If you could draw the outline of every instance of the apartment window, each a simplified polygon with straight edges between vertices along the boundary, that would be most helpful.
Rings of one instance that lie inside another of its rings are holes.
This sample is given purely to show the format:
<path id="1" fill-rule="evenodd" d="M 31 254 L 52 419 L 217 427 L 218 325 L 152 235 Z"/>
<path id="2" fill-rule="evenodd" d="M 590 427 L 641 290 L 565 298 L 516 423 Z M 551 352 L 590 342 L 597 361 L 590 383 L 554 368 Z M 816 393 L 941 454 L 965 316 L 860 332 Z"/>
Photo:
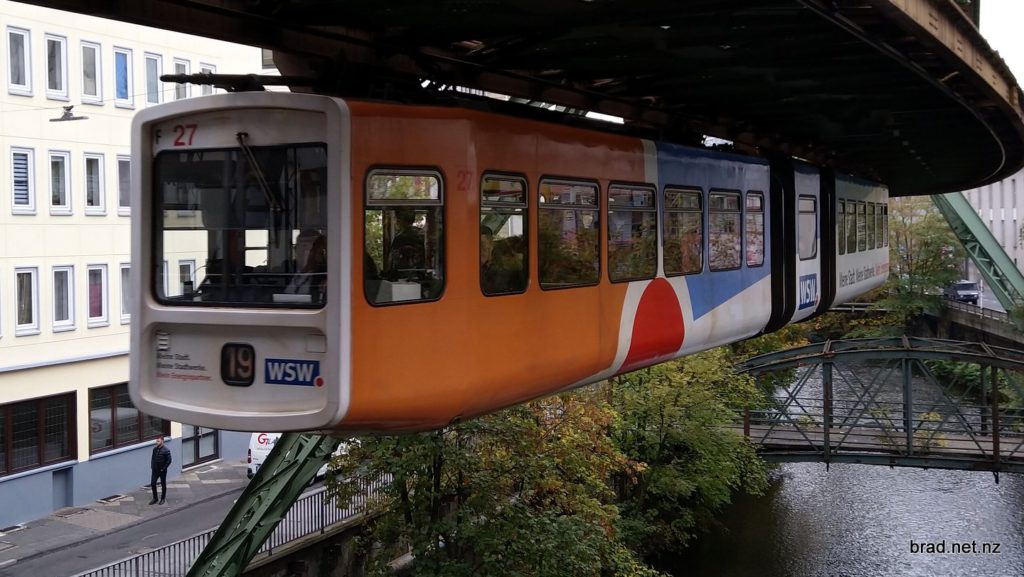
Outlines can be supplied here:
<path id="1" fill-rule="evenodd" d="M 194 280 L 196 269 L 196 260 L 183 260 L 179 262 L 179 269 L 178 273 L 179 279 L 179 294 L 187 296 L 193 294 L 195 285 Z"/>
<path id="2" fill-rule="evenodd" d="M 595 183 L 542 179 L 539 186 L 538 232 L 539 236 L 538 261 L 540 286 L 544 289 L 554 289 L 598 284 L 600 272 L 599 206 L 598 187 Z"/>
<path id="3" fill-rule="evenodd" d="M 608 190 L 608 272 L 610 280 L 614 282 L 654 278 L 657 271 L 657 214 L 654 189 L 643 186 L 611 185 Z"/>
<path id="4" fill-rule="evenodd" d="M 73 459 L 75 447 L 75 393 L 65 394 L 0 405 L 0 475 L 6 475 Z"/>
<path id="5" fill-rule="evenodd" d="M 149 104 L 156 104 L 161 102 L 161 84 L 159 78 L 161 74 L 162 64 L 162 56 L 153 54 L 145 53 L 145 60 L 146 84 L 146 102 Z"/>
<path id="6" fill-rule="evenodd" d="M 85 161 L 86 199 L 86 215 L 100 215 L 105 214 L 104 175 L 103 174 L 103 154 L 85 154 Z"/>
<path id="7" fill-rule="evenodd" d="M 439 299 L 444 286 L 444 261 L 442 237 L 443 223 L 443 186 L 440 174 L 432 171 L 374 170 L 368 176 L 366 182 L 366 207 L 364 215 L 365 252 L 371 257 L 364 265 L 364 291 L 370 304 L 385 304 L 403 301 L 425 301 Z"/>
<path id="8" fill-rule="evenodd" d="M 82 69 L 82 101 L 86 103 L 102 104 L 101 48 L 99 44 L 83 41 L 81 47 Z"/>
<path id="9" fill-rule="evenodd" d="M 30 34 L 28 30 L 11 27 L 7 28 L 9 64 L 9 93 L 28 96 L 32 94 L 31 75 L 31 67 Z"/>
<path id="10" fill-rule="evenodd" d="M 13 202 L 11 211 L 15 214 L 34 214 L 36 210 L 33 177 L 33 153 L 32 149 L 12 148 L 11 155 L 11 170 Z"/>
<path id="11" fill-rule="evenodd" d="M 115 105 L 117 106 L 130 108 L 134 106 L 133 95 L 133 84 L 131 58 L 132 54 L 130 49 L 120 48 L 114 48 L 114 57 L 115 93 Z"/>
<path id="12" fill-rule="evenodd" d="M 65 151 L 49 151 L 50 192 L 50 214 L 67 215 L 72 213 L 69 184 L 70 153 Z"/>
<path id="13" fill-rule="evenodd" d="M 121 263 L 120 268 L 121 306 L 121 312 L 120 316 L 121 324 L 126 324 L 130 322 L 130 314 L 132 303 L 130 277 L 130 263 Z"/>
<path id="14" fill-rule="evenodd" d="M 57 266 L 53 268 L 53 329 L 55 333 L 74 329 L 75 323 L 74 290 L 74 266 L 67 266 Z"/>
<path id="15" fill-rule="evenodd" d="M 176 75 L 185 75 L 189 74 L 190 64 L 188 60 L 174 59 L 174 69 Z M 184 99 L 188 97 L 190 84 L 186 83 L 175 83 L 175 99 L 178 100 Z"/>
<path id="16" fill-rule="evenodd" d="M 740 193 L 717 191 L 711 191 L 709 198 L 709 222 L 708 229 L 709 245 L 709 260 L 710 270 L 727 270 L 739 268 L 741 264 L 740 212 Z"/>
<path id="17" fill-rule="evenodd" d="M 67 42 L 65 37 L 47 34 L 43 37 L 45 38 L 46 55 L 46 94 L 48 98 L 63 100 L 68 100 Z"/>
<path id="18" fill-rule="evenodd" d="M 528 249 L 526 241 L 527 185 L 523 177 L 488 174 L 483 177 L 481 185 L 480 246 L 480 283 L 482 292 L 486 295 L 495 295 L 521 293 L 526 289 L 528 280 Z"/>
<path id="19" fill-rule="evenodd" d="M 16 306 L 16 320 L 15 335 L 20 336 L 35 335 L 39 333 L 38 294 L 38 269 L 31 267 L 15 268 Z"/>
<path id="20" fill-rule="evenodd" d="M 209 64 L 200 64 L 200 72 L 203 74 L 212 75 L 216 74 L 216 66 Z M 211 84 L 202 84 L 200 88 L 201 92 L 201 95 L 212 95 L 214 92 L 214 86 Z"/>
<path id="21" fill-rule="evenodd" d="M 703 270 L 703 220 L 702 191 L 694 189 L 675 189 L 667 188 L 664 193 L 665 210 L 663 239 L 664 255 L 664 271 L 666 276 L 698 273 Z"/>
<path id="22" fill-rule="evenodd" d="M 131 166 L 131 160 L 129 156 L 117 156 L 118 180 L 118 213 L 121 215 L 130 215 L 130 206 Z"/>
<path id="23" fill-rule="evenodd" d="M 90 265 L 87 270 L 88 290 L 88 323 L 89 327 L 100 327 L 109 325 L 108 317 L 107 292 L 107 265 Z"/>
<path id="24" fill-rule="evenodd" d="M 131 402 L 126 382 L 121 384 L 89 390 L 90 438 L 90 453 L 100 452 L 139 443 L 170 434 L 169 421 L 141 413 Z"/>

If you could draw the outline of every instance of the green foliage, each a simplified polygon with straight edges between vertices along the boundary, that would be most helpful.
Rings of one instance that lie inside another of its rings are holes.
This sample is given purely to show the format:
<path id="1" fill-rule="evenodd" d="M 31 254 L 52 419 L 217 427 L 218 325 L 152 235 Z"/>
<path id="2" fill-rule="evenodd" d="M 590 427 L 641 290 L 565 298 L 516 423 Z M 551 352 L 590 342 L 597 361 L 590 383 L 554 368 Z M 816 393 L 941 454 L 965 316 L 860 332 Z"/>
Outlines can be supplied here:
<path id="1" fill-rule="evenodd" d="M 368 437 L 338 461 L 339 473 L 330 485 L 343 502 L 357 492 L 355 480 L 391 473 L 394 479 L 386 490 L 373 531 L 374 542 L 398 545 L 395 549 L 373 557 L 370 575 L 391 575 L 387 562 L 408 550 L 414 555 L 413 574 L 434 576 L 607 575 L 640 576 L 655 575 L 625 547 L 618 534 L 618 513 L 608 478 L 636 476 L 640 465 L 625 458 L 607 435 L 617 416 L 595 390 L 585 390 L 540 400 L 438 431 L 414 435 Z"/>
<path id="2" fill-rule="evenodd" d="M 879 303 L 890 312 L 897 323 L 892 328 L 904 329 L 912 318 L 926 312 L 937 312 L 942 306 L 941 290 L 960 276 L 964 255 L 963 249 L 942 215 L 927 197 L 905 197 L 890 200 L 890 277 L 885 287 L 887 295 Z"/>
<path id="3" fill-rule="evenodd" d="M 767 486 L 766 468 L 750 444 L 727 428 L 741 408 L 765 403 L 751 377 L 733 372 L 728 348 L 720 348 L 614 378 L 609 385 L 611 402 L 621 415 L 612 433 L 616 443 L 631 460 L 646 465 L 637 477 L 625 477 L 620 473 L 616 483 L 622 513 L 624 537 L 629 547 L 644 556 L 680 550 L 697 531 L 707 526 L 715 513 L 730 500 L 734 491 L 741 490 L 760 495 Z"/>

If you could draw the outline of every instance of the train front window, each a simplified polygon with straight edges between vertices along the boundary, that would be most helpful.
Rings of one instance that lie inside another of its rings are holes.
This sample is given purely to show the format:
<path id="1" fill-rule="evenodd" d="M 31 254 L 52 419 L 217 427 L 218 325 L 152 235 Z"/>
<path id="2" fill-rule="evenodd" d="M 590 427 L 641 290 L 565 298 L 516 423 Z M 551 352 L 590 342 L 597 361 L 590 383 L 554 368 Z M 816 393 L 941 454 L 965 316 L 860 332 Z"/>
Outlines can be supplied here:
<path id="1" fill-rule="evenodd" d="M 160 266 L 150 272 L 157 300 L 168 305 L 319 308 L 326 304 L 327 272 L 327 188 L 326 147 L 321 143 L 283 146 L 160 152 L 153 163 L 154 205 L 154 263 L 199 263 L 191 272 L 192 278 L 168 283 L 166 267 Z"/>

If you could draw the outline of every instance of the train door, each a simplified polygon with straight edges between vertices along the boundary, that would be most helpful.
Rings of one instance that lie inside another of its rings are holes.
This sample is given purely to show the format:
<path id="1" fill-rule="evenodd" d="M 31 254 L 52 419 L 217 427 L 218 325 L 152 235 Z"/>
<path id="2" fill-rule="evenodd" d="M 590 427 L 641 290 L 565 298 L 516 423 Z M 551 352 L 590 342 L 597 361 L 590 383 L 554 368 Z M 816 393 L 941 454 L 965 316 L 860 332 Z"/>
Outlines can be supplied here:
<path id="1" fill-rule="evenodd" d="M 822 209 L 821 176 L 816 168 L 800 163 L 794 163 L 794 192 L 796 196 L 795 216 L 796 244 L 796 256 L 794 273 L 796 278 L 796 308 L 789 322 L 795 322 L 806 319 L 814 314 L 821 299 L 821 235 L 819 214 Z"/>

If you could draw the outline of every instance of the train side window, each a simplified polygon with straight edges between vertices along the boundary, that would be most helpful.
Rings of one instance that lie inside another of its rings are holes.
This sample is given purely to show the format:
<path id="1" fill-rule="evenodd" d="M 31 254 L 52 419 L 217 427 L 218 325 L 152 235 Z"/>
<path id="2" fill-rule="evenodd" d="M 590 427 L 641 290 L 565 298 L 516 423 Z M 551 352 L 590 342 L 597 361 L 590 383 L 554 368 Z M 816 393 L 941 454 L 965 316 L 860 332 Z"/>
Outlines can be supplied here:
<path id="1" fill-rule="evenodd" d="M 801 260 L 811 259 L 817 256 L 817 241 L 818 235 L 817 226 L 818 222 L 817 213 L 817 200 L 812 196 L 800 196 L 798 200 L 798 255 Z"/>
<path id="2" fill-rule="evenodd" d="M 845 208 L 845 200 L 839 199 L 837 202 L 837 216 L 836 220 L 837 226 L 837 233 L 836 237 L 838 254 L 842 255 L 846 253 L 846 231 Z"/>
<path id="3" fill-rule="evenodd" d="M 665 218 L 663 234 L 664 270 L 666 276 L 698 273 L 703 270 L 703 231 L 702 190 L 665 188 Z"/>
<path id="4" fill-rule="evenodd" d="M 375 169 L 370 171 L 366 179 L 366 203 L 364 215 L 364 290 L 368 301 L 372 304 L 435 300 L 440 297 L 444 285 L 443 218 L 443 180 L 437 171 L 386 169 Z"/>
<path id="5" fill-rule="evenodd" d="M 885 225 L 883 215 L 883 205 L 876 203 L 875 208 L 876 234 L 874 248 L 882 248 L 884 244 L 884 237 Z"/>
<path id="6" fill-rule="evenodd" d="M 711 190 L 709 197 L 709 208 L 708 245 L 710 271 L 727 270 L 739 268 L 741 264 L 740 196 L 739 192 L 728 192 Z"/>
<path id="7" fill-rule="evenodd" d="M 528 279 L 528 245 L 526 239 L 527 185 L 525 179 L 516 176 L 493 174 L 484 174 L 481 184 L 480 244 L 480 286 L 484 295 L 497 295 L 521 293 L 526 290 Z"/>
<path id="8" fill-rule="evenodd" d="M 877 225 L 875 212 L 876 208 L 874 203 L 869 202 L 866 209 L 867 217 L 867 249 L 870 250 L 874 248 L 876 236 L 876 225 Z"/>
<path id="9" fill-rule="evenodd" d="M 555 289 L 598 284 L 600 274 L 599 213 L 598 187 L 595 183 L 552 179 L 542 179 L 539 186 L 538 229 L 538 264 L 540 285 L 542 289 Z"/>
<path id="10" fill-rule="evenodd" d="M 609 277 L 612 282 L 619 282 L 654 278 L 657 272 L 657 211 L 654 188 L 645 186 L 613 184 L 608 187 L 608 259 Z"/>
<path id="11" fill-rule="evenodd" d="M 846 206 L 846 252 L 852 254 L 856 252 L 857 248 L 856 241 L 857 237 L 856 214 L 856 203 L 853 201 L 847 201 Z"/>
<path id="12" fill-rule="evenodd" d="M 765 241 L 764 236 L 764 196 L 762 192 L 756 191 L 748 191 L 746 198 L 745 234 L 746 250 L 746 265 L 750 267 L 762 266 L 764 262 Z"/>
<path id="13" fill-rule="evenodd" d="M 883 246 L 888 248 L 889 244 L 889 227 L 888 208 L 887 204 L 882 206 L 883 238 Z"/>
<path id="14" fill-rule="evenodd" d="M 857 202 L 857 251 L 864 251 L 867 247 L 866 207 L 865 202 Z"/>

